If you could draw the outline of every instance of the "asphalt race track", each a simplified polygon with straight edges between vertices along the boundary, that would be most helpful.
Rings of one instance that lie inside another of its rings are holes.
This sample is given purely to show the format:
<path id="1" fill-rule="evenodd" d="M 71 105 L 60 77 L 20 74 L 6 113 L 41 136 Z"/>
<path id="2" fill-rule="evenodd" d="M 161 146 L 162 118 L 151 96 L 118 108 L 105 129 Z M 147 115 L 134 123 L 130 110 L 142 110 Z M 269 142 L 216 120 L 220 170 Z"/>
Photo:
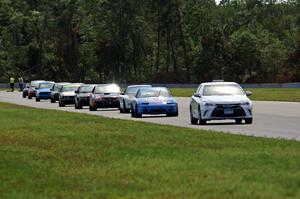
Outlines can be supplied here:
<path id="1" fill-rule="evenodd" d="M 21 92 L 14 92 L 14 93 L 2 91 L 0 94 L 0 102 L 6 102 L 31 107 L 46 109 L 52 109 L 71 112 L 76 112 L 102 116 L 106 117 L 140 121 L 177 126 L 200 129 L 205 129 L 226 132 L 237 134 L 272 137 L 275 138 L 283 138 L 300 140 L 300 103 L 286 102 L 274 102 L 254 101 L 254 120 L 252 125 L 241 124 L 237 125 L 233 120 L 213 121 L 208 122 L 207 125 L 202 126 L 198 125 L 191 125 L 189 120 L 189 104 L 190 98 L 181 97 L 177 99 L 179 107 L 179 117 L 151 116 L 144 115 L 143 118 L 131 118 L 131 114 L 120 114 L 117 109 L 100 109 L 96 112 L 89 111 L 88 106 L 81 110 L 76 110 L 74 106 L 58 107 L 58 103 L 52 104 L 48 101 L 36 102 L 34 97 L 32 100 L 24 99 Z"/>

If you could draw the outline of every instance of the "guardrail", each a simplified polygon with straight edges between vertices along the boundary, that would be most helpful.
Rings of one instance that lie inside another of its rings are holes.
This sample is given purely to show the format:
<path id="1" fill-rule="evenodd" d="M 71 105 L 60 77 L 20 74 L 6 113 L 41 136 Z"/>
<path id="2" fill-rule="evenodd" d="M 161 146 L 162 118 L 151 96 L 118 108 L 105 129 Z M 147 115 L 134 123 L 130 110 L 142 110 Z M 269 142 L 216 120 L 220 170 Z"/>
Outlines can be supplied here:
<path id="1" fill-rule="evenodd" d="M 295 82 L 297 83 L 271 83 L 253 84 L 242 84 L 240 85 L 244 88 L 300 88 L 300 82 Z M 150 85 L 157 86 L 162 86 L 170 88 L 197 88 L 199 84 L 152 84 Z M 1 83 L 0 84 L 0 88 L 9 88 L 9 84 Z M 15 88 L 19 88 L 19 84 L 17 83 L 15 83 Z M 128 85 L 126 84 L 120 84 L 121 87 L 125 87 Z"/>

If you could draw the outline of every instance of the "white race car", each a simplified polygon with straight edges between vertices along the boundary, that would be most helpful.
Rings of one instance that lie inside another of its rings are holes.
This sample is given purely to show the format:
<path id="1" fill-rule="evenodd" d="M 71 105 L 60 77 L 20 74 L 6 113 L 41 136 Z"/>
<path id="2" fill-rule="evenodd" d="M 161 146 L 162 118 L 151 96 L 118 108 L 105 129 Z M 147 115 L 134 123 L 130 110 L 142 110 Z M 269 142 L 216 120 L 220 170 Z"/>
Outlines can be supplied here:
<path id="1" fill-rule="evenodd" d="M 142 88 L 153 87 L 150 85 L 131 85 L 126 88 L 125 92 L 121 94 L 119 98 L 120 102 L 120 112 L 123 113 L 129 113 L 131 109 L 131 102 L 134 97 L 138 91 L 138 90 Z"/>
<path id="2" fill-rule="evenodd" d="M 192 124 L 198 124 L 198 120 L 201 125 L 206 124 L 206 121 L 215 120 L 234 119 L 236 123 L 240 124 L 244 119 L 246 124 L 251 124 L 253 120 L 252 109 L 252 101 L 247 97 L 253 94 L 249 91 L 244 91 L 239 84 L 232 82 L 210 82 L 200 84 L 195 94 L 192 96 L 190 104 L 190 119 Z"/>

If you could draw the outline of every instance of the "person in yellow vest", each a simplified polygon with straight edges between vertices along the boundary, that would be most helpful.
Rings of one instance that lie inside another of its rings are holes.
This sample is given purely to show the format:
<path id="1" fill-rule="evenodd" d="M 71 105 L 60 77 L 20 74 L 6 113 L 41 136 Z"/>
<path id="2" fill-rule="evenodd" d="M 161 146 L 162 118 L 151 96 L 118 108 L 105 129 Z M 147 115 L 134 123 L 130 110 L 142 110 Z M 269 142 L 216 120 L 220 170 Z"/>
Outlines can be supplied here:
<path id="1" fill-rule="evenodd" d="M 21 78 L 20 76 L 18 80 L 19 82 L 19 91 L 22 91 L 23 89 L 24 81 L 22 75 Z"/>
<path id="2" fill-rule="evenodd" d="M 14 87 L 15 79 L 12 77 L 10 77 L 10 83 L 11 91 L 14 92 Z"/>

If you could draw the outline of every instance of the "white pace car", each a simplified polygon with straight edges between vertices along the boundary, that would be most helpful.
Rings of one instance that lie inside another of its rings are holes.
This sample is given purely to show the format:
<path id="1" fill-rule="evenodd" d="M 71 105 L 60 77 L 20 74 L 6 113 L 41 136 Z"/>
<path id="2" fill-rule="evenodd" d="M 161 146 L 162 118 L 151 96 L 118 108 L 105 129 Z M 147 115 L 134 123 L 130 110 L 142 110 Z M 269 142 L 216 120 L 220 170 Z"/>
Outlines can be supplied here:
<path id="1" fill-rule="evenodd" d="M 132 100 L 135 96 L 139 89 L 143 88 L 152 87 L 151 85 L 132 85 L 127 87 L 124 93 L 121 93 L 120 97 L 119 95 L 120 105 L 120 112 L 123 113 L 129 113 L 131 109 L 131 102 Z"/>
<path id="2" fill-rule="evenodd" d="M 244 91 L 239 84 L 232 82 L 211 82 L 200 84 L 196 92 L 192 97 L 190 104 L 190 115 L 191 123 L 194 124 L 200 123 L 201 125 L 206 124 L 206 121 L 215 120 L 234 119 L 236 123 L 240 124 L 244 119 L 246 124 L 251 124 L 253 119 L 252 110 L 252 101 L 246 96 L 250 96 L 252 93 L 249 91 Z"/>

